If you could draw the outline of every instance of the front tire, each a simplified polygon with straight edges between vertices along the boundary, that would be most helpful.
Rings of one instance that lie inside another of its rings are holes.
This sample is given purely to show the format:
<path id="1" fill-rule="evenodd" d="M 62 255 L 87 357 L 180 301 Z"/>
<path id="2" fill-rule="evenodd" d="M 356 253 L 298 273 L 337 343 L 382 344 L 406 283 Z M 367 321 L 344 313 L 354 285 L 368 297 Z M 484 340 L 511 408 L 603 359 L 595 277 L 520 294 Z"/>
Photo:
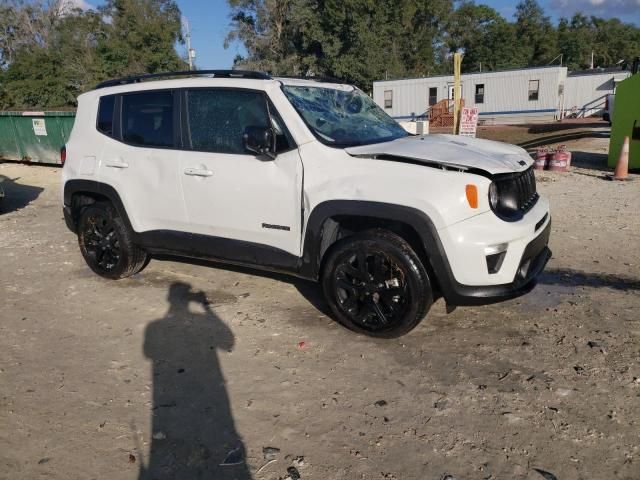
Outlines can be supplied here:
<path id="1" fill-rule="evenodd" d="M 418 256 L 407 242 L 397 235 L 382 229 L 355 234 L 337 242 L 330 250 L 322 272 L 322 285 L 325 297 L 337 321 L 351 330 L 374 337 L 391 338 L 402 336 L 417 326 L 427 313 L 433 302 L 433 294 L 428 275 Z"/>
<path id="2" fill-rule="evenodd" d="M 103 277 L 111 279 L 118 279 L 128 277 L 142 270 L 147 262 L 148 256 L 146 252 L 135 244 L 132 239 L 132 234 L 114 208 L 110 203 L 98 202 L 85 207 L 81 210 L 78 226 L 78 241 L 81 252 L 87 264 L 94 272 Z"/>

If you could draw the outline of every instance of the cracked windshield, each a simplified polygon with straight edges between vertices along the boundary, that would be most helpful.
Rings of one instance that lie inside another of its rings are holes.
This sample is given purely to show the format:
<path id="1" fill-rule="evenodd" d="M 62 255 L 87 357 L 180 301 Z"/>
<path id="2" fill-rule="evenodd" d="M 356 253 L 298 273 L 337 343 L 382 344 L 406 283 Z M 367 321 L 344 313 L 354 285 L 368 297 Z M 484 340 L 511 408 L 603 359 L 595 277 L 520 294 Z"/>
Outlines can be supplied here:
<path id="1" fill-rule="evenodd" d="M 377 143 L 394 140 L 409 135 L 404 129 L 383 111 L 366 95 L 358 89 L 344 90 L 340 89 L 300 86 L 284 86 L 283 90 L 288 99 L 317 137 L 324 143 L 331 146 L 347 147 Z"/>

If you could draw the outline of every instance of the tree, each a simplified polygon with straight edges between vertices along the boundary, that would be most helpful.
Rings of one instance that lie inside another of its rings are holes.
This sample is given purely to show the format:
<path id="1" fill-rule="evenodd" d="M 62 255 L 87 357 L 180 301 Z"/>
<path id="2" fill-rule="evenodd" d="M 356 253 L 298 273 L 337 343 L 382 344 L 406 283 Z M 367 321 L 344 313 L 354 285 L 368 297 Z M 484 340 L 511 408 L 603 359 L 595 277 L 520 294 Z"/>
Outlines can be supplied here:
<path id="1" fill-rule="evenodd" d="M 636 57 L 640 55 L 640 29 L 630 24 L 624 24 L 618 19 L 610 19 L 606 20 L 595 17 L 591 17 L 595 37 L 594 54 L 594 60 L 597 66 L 604 66 L 602 67 L 617 65 L 621 62 L 625 64 L 630 62 Z"/>
<path id="2" fill-rule="evenodd" d="M 132 74 L 185 69 L 187 64 L 177 54 L 173 45 L 182 40 L 180 11 L 173 0 L 110 0 L 98 11 L 83 11 L 69 7 L 68 0 L 54 0 L 49 3 L 26 3 L 21 0 L 12 0 L 12 3 L 3 3 L 0 12 L 0 108 L 48 108 L 73 106 L 78 95 L 105 79 Z"/>
<path id="3" fill-rule="evenodd" d="M 183 42 L 181 31 L 181 13 L 174 0 L 108 0 L 105 6 L 100 9 L 103 16 L 111 19 L 107 32 L 108 41 L 101 44 L 98 51 L 104 58 L 106 76 L 112 77 L 121 75 L 181 70 L 186 68 L 186 63 L 178 55 L 174 47 L 176 42 Z"/>
<path id="4" fill-rule="evenodd" d="M 557 38 L 556 32 L 548 16 L 545 16 L 542 8 L 536 0 L 524 0 L 516 6 L 516 26 L 517 40 L 523 46 L 526 53 L 526 66 L 532 66 L 547 65 L 552 59 L 558 55 Z"/>
<path id="5" fill-rule="evenodd" d="M 560 18 L 558 29 L 558 50 L 563 53 L 565 62 L 570 70 L 584 69 L 590 67 L 592 52 L 594 57 L 594 67 L 609 67 L 630 62 L 635 56 L 640 55 L 640 30 L 632 25 L 623 23 L 617 19 L 604 20 L 593 16 L 589 17 L 577 12 L 571 19 Z"/>
<path id="6" fill-rule="evenodd" d="M 0 7 L 0 67 L 10 64 L 19 50 L 34 47 L 47 48 L 49 37 L 56 24 L 61 17 L 65 0 L 54 0 L 47 4 L 42 0 L 27 2 L 23 0 L 4 0 Z"/>
<path id="7" fill-rule="evenodd" d="M 589 18 L 577 12 L 570 20 L 561 17 L 558 26 L 558 47 L 563 56 L 563 60 L 566 66 L 572 70 L 577 70 L 589 67 L 590 54 L 594 47 L 595 36 L 593 34 L 593 26 Z"/>
<path id="8" fill-rule="evenodd" d="M 357 84 L 366 89 L 371 89 L 371 80 L 388 76 L 420 75 L 443 71 L 443 57 L 438 50 L 443 43 L 442 32 L 446 19 L 453 7 L 451 0 L 247 0 L 229 0 L 232 10 L 231 30 L 226 40 L 226 46 L 235 41 L 241 42 L 247 50 L 247 56 L 235 64 L 239 67 L 256 68 L 278 74 L 306 75 L 310 74 L 335 76 Z"/>
<path id="9" fill-rule="evenodd" d="M 247 58 L 238 56 L 234 62 L 236 66 L 244 68 L 271 72 L 277 74 L 303 74 L 301 61 L 302 47 L 299 37 L 302 20 L 306 13 L 305 2 L 300 0 L 228 0 L 232 10 L 231 29 L 225 40 L 225 48 L 235 41 L 242 43 L 248 52 Z"/>
<path id="10" fill-rule="evenodd" d="M 528 53 L 524 47 L 518 40 L 515 25 L 509 23 L 494 9 L 485 5 L 477 5 L 470 1 L 464 1 L 456 10 L 451 17 L 447 28 L 448 36 L 448 44 L 451 52 L 462 50 L 464 54 L 462 64 L 463 71 L 495 70 L 527 66 L 528 58 Z"/>

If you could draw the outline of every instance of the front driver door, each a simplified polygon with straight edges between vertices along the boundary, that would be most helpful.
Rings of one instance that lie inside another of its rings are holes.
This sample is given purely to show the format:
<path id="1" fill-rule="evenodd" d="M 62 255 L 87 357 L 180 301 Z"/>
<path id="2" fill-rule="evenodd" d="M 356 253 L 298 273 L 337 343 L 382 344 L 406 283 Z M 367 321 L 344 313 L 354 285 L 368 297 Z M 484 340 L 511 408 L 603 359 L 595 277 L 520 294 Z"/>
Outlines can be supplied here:
<path id="1" fill-rule="evenodd" d="M 185 148 L 181 157 L 182 182 L 188 217 L 195 241 L 214 250 L 207 252 L 216 257 L 261 264 L 277 264 L 284 257 L 292 261 L 300 255 L 302 165 L 298 151 L 263 91 L 229 88 L 183 90 L 183 141 Z M 244 150 L 243 134 L 247 126 L 266 126 L 272 125 L 278 133 L 278 153 L 275 159 L 256 155 Z"/>

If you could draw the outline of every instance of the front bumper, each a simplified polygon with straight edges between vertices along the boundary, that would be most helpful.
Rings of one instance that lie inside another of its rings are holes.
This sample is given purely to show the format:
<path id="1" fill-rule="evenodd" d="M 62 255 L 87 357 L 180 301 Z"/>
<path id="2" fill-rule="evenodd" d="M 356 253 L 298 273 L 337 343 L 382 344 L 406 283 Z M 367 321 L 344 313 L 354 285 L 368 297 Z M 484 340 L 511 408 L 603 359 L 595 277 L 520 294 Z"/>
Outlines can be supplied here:
<path id="1" fill-rule="evenodd" d="M 530 292 L 537 285 L 537 277 L 543 270 L 552 254 L 548 246 L 551 224 L 549 220 L 545 229 L 533 240 L 527 245 L 520 261 L 514 281 L 506 284 L 483 286 L 472 286 L 460 284 L 452 278 L 448 290 L 442 292 L 448 304 L 457 306 L 480 305 L 494 303 L 518 297 Z"/>
<path id="2" fill-rule="evenodd" d="M 431 256 L 431 265 L 437 278 L 439 290 L 448 304 L 454 306 L 483 305 L 499 302 L 520 296 L 530 292 L 536 285 L 536 278 L 542 271 L 551 257 L 551 251 L 548 246 L 551 229 L 551 218 L 545 218 L 546 224 L 534 237 L 518 249 L 518 257 L 510 260 L 512 264 L 507 275 L 510 281 L 494 284 L 485 283 L 474 285 L 465 284 L 457 280 L 451 268 L 450 260 L 441 244 L 437 245 L 440 252 L 440 257 Z M 484 257 L 482 260 L 479 264 L 484 264 Z M 511 255 L 515 254 L 513 247 Z M 476 271 L 476 267 L 471 269 Z"/>

